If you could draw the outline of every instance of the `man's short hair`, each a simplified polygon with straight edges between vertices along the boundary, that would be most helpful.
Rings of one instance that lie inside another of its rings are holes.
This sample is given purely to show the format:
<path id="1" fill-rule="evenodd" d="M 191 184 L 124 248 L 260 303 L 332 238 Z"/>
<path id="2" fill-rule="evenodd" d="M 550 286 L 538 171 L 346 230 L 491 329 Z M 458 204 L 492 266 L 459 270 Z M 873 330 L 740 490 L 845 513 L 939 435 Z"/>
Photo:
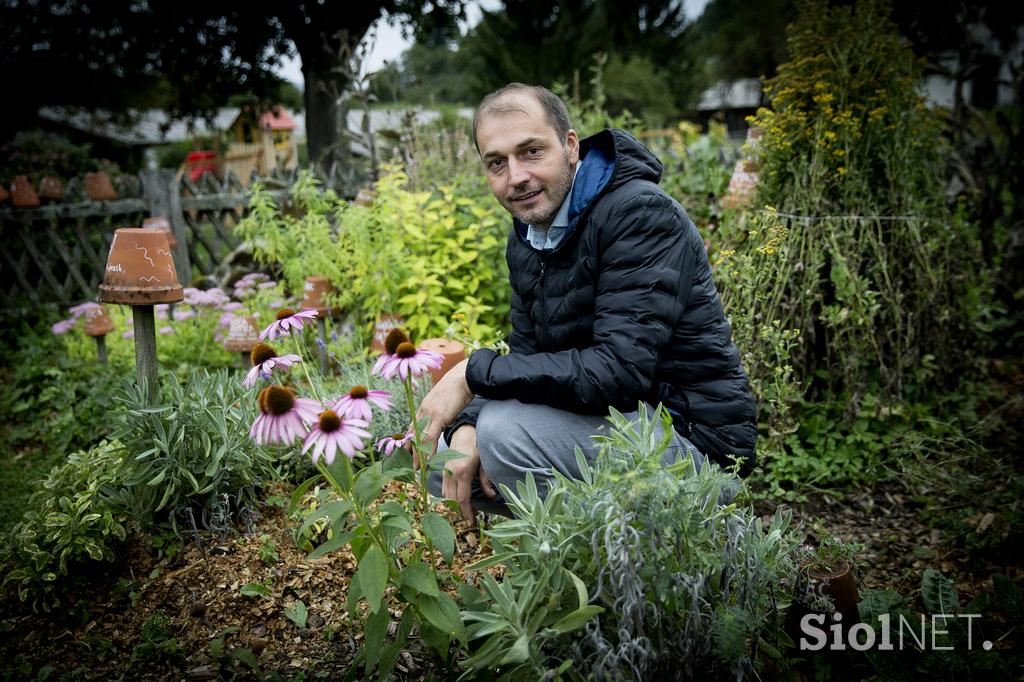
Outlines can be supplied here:
<path id="1" fill-rule="evenodd" d="M 520 93 L 531 95 L 538 101 L 544 111 L 549 123 L 555 130 L 564 145 L 566 136 L 571 127 L 567 108 L 560 98 L 548 89 L 542 86 L 513 82 L 485 96 L 476 109 L 473 120 L 473 131 L 474 143 L 479 154 L 479 146 L 477 142 L 477 130 L 479 122 L 483 116 L 496 113 L 520 112 L 527 113 L 523 108 L 507 95 Z"/>

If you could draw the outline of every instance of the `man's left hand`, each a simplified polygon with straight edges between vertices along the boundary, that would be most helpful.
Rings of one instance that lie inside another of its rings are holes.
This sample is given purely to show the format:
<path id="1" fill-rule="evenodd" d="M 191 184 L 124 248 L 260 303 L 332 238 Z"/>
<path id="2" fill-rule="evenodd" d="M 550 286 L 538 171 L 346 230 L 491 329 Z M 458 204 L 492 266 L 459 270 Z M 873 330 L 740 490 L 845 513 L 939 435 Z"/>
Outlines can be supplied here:
<path id="1" fill-rule="evenodd" d="M 431 453 L 436 452 L 439 437 L 443 429 L 452 423 L 473 398 L 473 393 L 469 388 L 465 377 L 468 360 L 463 360 L 448 371 L 423 399 L 416 413 L 417 421 L 427 416 L 429 420 L 423 433 L 425 445 Z"/>

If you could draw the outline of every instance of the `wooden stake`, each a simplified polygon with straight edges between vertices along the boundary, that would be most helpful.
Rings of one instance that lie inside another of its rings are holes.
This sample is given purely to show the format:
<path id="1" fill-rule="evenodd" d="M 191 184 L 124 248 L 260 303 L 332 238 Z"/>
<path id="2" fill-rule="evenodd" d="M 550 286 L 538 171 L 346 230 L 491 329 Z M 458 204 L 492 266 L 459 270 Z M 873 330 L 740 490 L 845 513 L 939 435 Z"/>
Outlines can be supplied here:
<path id="1" fill-rule="evenodd" d="M 97 351 L 99 362 L 105 365 L 108 361 L 105 340 L 105 335 L 99 335 L 94 337 L 97 345 Z"/>
<path id="2" fill-rule="evenodd" d="M 328 358 L 326 346 L 327 342 L 326 327 L 326 322 L 323 316 L 318 316 L 317 318 L 319 333 L 322 344 L 319 344 L 320 365 L 322 374 L 326 377 L 328 370 Z"/>
<path id="3" fill-rule="evenodd" d="M 132 305 L 137 375 L 139 385 L 146 384 L 147 399 L 150 404 L 155 403 L 157 384 L 157 366 L 155 320 L 154 309 L 152 305 Z"/>

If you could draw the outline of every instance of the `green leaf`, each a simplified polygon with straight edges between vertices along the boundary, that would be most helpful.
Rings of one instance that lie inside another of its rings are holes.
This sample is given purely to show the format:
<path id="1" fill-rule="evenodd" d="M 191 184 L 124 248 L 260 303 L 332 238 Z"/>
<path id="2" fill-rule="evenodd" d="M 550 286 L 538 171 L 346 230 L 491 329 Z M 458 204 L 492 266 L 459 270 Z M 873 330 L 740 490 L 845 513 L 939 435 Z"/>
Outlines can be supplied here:
<path id="1" fill-rule="evenodd" d="M 346 514 L 351 510 L 352 504 L 350 500 L 342 500 L 329 503 L 312 511 L 307 517 L 299 529 L 298 535 L 302 536 L 320 519 L 327 518 L 329 523 L 332 524 L 340 517 Z"/>
<path id="2" fill-rule="evenodd" d="M 560 634 L 565 634 L 581 627 L 587 623 L 592 617 L 603 612 L 605 608 L 595 605 L 587 605 L 572 612 L 561 619 L 551 627 Z"/>
<path id="3" fill-rule="evenodd" d="M 426 621 L 442 632 L 461 641 L 465 641 L 465 632 L 458 606 L 450 596 L 443 592 L 433 597 L 424 595 L 415 605 Z"/>
<path id="4" fill-rule="evenodd" d="M 284 608 L 284 613 L 298 628 L 306 628 L 308 613 L 307 608 L 303 601 L 299 600 Z"/>
<path id="5" fill-rule="evenodd" d="M 447 563 L 451 565 L 454 552 L 455 542 L 455 533 L 447 519 L 435 512 L 429 512 L 422 518 L 423 531 L 433 544 L 441 553 Z"/>
<path id="6" fill-rule="evenodd" d="M 387 608 L 381 608 L 372 613 L 366 618 L 364 629 L 364 647 L 366 659 L 365 672 L 368 677 L 377 664 L 387 632 L 390 621 L 390 615 Z"/>
<path id="7" fill-rule="evenodd" d="M 525 633 L 519 636 L 514 644 L 509 649 L 499 663 L 501 665 L 526 662 L 530 658 L 529 645 L 529 636 Z"/>
<path id="8" fill-rule="evenodd" d="M 363 507 L 367 506 L 376 500 L 379 496 L 386 482 L 384 478 L 374 470 L 368 468 L 359 473 L 355 482 L 354 492 L 357 503 Z"/>
<path id="9" fill-rule="evenodd" d="M 231 656 L 236 659 L 246 664 L 251 669 L 255 671 L 259 669 L 258 661 L 250 649 L 246 648 L 236 648 L 231 651 Z"/>
<path id="10" fill-rule="evenodd" d="M 399 586 L 408 586 L 420 594 L 431 596 L 437 596 L 440 592 L 435 578 L 432 572 L 425 564 L 419 563 L 412 563 L 401 572 L 399 579 Z"/>
<path id="11" fill-rule="evenodd" d="M 270 589 L 266 584 L 259 582 L 253 582 L 243 585 L 240 589 L 241 594 L 245 596 L 270 596 Z"/>
<path id="12" fill-rule="evenodd" d="M 388 580 L 388 562 L 382 550 L 375 544 L 371 544 L 360 561 L 358 568 L 353 580 L 359 586 L 362 596 L 366 598 L 371 611 L 375 612 L 380 606 Z"/>

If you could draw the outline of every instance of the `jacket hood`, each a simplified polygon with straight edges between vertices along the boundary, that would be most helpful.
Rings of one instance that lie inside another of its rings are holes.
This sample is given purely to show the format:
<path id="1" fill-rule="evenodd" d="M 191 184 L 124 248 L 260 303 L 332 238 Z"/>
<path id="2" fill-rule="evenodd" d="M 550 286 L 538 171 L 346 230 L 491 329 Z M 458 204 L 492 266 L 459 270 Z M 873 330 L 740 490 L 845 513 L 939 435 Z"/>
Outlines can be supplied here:
<path id="1" fill-rule="evenodd" d="M 566 238 L 574 232 L 580 218 L 600 195 L 628 181 L 639 179 L 659 183 L 664 165 L 630 133 L 616 129 L 607 129 L 580 141 L 580 168 L 573 185 L 569 214 L 569 225 Z M 526 243 L 527 225 L 513 217 L 515 230 L 520 239 Z"/>

